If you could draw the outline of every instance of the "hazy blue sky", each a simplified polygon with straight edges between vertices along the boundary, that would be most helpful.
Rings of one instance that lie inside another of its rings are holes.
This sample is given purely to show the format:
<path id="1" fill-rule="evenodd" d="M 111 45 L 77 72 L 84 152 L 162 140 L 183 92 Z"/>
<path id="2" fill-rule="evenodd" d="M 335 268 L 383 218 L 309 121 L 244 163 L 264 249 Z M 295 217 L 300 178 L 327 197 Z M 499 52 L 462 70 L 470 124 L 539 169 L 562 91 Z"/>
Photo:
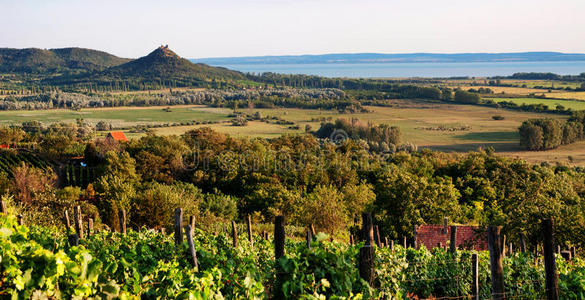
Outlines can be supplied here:
<path id="1" fill-rule="evenodd" d="M 585 0 L 406 0 L 363 0 L 359 1 L 339 0 L 271 0 L 152 1 L 148 0 L 76 0 L 0 0 L 0 47 L 22 48 L 27 47 L 52 48 L 76 46 L 103 50 L 124 57 L 142 56 L 161 44 L 167 44 L 180 55 L 189 58 L 233 56 L 367 52 L 396 53 L 417 52 L 504 52 L 537 51 L 585 52 Z"/>

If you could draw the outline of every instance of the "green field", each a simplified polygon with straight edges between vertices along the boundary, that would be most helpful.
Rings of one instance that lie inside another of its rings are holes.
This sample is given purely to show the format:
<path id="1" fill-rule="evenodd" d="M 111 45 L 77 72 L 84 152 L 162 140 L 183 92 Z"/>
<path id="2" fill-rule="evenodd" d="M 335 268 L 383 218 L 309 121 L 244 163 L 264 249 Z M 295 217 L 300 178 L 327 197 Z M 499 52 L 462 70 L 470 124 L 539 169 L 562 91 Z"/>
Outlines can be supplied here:
<path id="1" fill-rule="evenodd" d="M 391 100 L 392 107 L 368 107 L 371 113 L 343 114 L 330 110 L 312 110 L 285 108 L 263 109 L 239 109 L 249 115 L 259 112 L 264 117 L 275 117 L 296 123 L 300 129 L 291 129 L 289 125 L 281 125 L 256 121 L 251 121 L 244 127 L 233 126 L 228 122 L 231 109 L 200 106 L 172 106 L 170 112 L 165 112 L 162 107 L 131 107 L 88 109 L 80 110 L 10 111 L 0 112 L 1 123 L 19 123 L 32 120 L 42 121 L 46 124 L 59 121 L 74 122 L 77 117 L 93 123 L 103 120 L 119 127 L 128 127 L 140 124 L 154 124 L 177 123 L 196 121 L 221 121 L 216 124 L 188 125 L 156 128 L 152 129 L 157 133 L 165 135 L 180 134 L 197 127 L 210 127 L 214 130 L 236 136 L 262 137 L 266 138 L 277 137 L 283 134 L 297 134 L 305 132 L 305 126 L 309 125 L 312 130 L 318 130 L 322 119 L 333 120 L 340 118 L 356 118 L 364 122 L 393 125 L 400 127 L 402 134 L 402 142 L 411 142 L 421 147 L 444 151 L 464 152 L 480 148 L 491 147 L 503 155 L 524 158 L 533 162 L 566 160 L 569 155 L 575 164 L 585 164 L 585 154 L 581 149 L 581 143 L 543 152 L 527 152 L 520 148 L 517 130 L 523 121 L 532 118 L 567 118 L 567 116 L 514 111 L 481 106 L 448 104 L 409 100 Z M 546 103 L 552 106 L 558 103 L 567 107 L 585 109 L 585 102 L 562 100 L 497 98 L 501 101 L 516 101 L 520 103 Z M 438 128 L 456 128 L 465 126 L 466 130 L 438 130 Z M 127 132 L 128 137 L 139 137 L 145 134 Z M 496 121 L 491 118 L 495 115 L 503 116 L 504 120 Z M 568 103 L 575 105 L 571 107 Z"/>
<path id="2" fill-rule="evenodd" d="M 0 112 L 0 123 L 9 124 L 19 124 L 25 121 L 39 121 L 45 124 L 57 122 L 73 122 L 80 117 L 91 123 L 96 123 L 102 120 L 119 127 L 143 124 L 177 123 L 195 121 L 217 121 L 228 120 L 229 109 L 220 111 L 210 110 L 206 107 L 200 106 L 172 106 L 170 112 L 163 111 L 163 107 L 147 107 L 149 108 L 135 107 L 103 108 L 93 109 L 82 109 L 78 111 L 62 109 L 50 110 L 22 111 L 4 111 Z"/>
<path id="3" fill-rule="evenodd" d="M 550 109 L 554 109 L 557 105 L 561 105 L 565 107 L 565 108 L 569 108 L 573 110 L 585 110 L 585 101 L 572 100 L 552 99 L 525 98 L 488 98 L 491 100 L 498 102 L 506 101 L 509 102 L 513 102 L 519 105 L 526 104 L 528 105 L 533 104 L 543 104 L 548 105 Z"/>

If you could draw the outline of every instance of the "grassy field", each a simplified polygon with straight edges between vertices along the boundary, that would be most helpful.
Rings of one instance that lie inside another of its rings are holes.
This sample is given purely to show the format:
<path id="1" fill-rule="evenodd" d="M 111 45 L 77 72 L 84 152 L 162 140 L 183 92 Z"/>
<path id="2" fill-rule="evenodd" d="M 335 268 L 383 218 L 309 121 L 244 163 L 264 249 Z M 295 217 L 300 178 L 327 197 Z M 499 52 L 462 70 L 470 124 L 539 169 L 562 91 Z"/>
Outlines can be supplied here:
<path id="1" fill-rule="evenodd" d="M 565 108 L 569 108 L 573 110 L 585 110 L 585 101 L 574 100 L 556 99 L 550 99 L 528 98 L 488 98 L 496 102 L 500 102 L 504 101 L 513 102 L 519 105 L 524 104 L 544 104 L 549 106 L 549 108 L 554 109 L 557 105 L 561 105 L 565 107 Z"/>
<path id="2" fill-rule="evenodd" d="M 402 141 L 415 143 L 420 147 L 449 152 L 463 152 L 492 146 L 501 155 L 524 158 L 532 162 L 547 161 L 567 161 L 570 155 L 574 164 L 585 165 L 585 151 L 580 150 L 585 143 L 564 146 L 557 150 L 542 152 L 524 152 L 519 146 L 518 128 L 524 120 L 532 118 L 566 118 L 566 116 L 521 112 L 478 106 L 435 103 L 407 100 L 392 100 L 393 107 L 368 107 L 371 113 L 341 114 L 336 111 L 291 109 L 278 108 L 272 109 L 239 109 L 248 114 L 259 112 L 263 116 L 274 116 L 296 123 L 300 129 L 291 129 L 289 125 L 280 125 L 255 121 L 249 122 L 247 126 L 242 127 L 232 126 L 230 122 L 215 124 L 165 127 L 154 129 L 156 133 L 166 135 L 183 133 L 194 128 L 206 126 L 229 135 L 271 138 L 286 134 L 303 133 L 306 125 L 310 125 L 313 130 L 318 130 L 322 119 L 357 118 L 365 122 L 400 126 L 402 133 Z M 232 109 L 200 106 L 171 107 L 171 112 L 165 112 L 162 107 L 137 108 L 137 107 L 86 109 L 80 111 L 62 110 L 34 111 L 16 111 L 0 112 L 0 118 L 2 123 L 19 123 L 24 121 L 37 120 L 46 123 L 61 121 L 72 122 L 81 117 L 91 122 L 104 120 L 115 125 L 126 126 L 141 124 L 180 123 L 190 121 L 228 121 Z M 441 128 L 457 128 L 466 128 L 466 130 L 437 130 Z M 503 116 L 504 120 L 496 121 L 491 118 L 495 115 Z M 128 133 L 128 137 L 140 137 L 141 133 Z M 555 103 L 566 104 L 565 101 L 554 100 Z M 552 101 L 544 99 L 527 99 L 531 100 Z"/>
<path id="3" fill-rule="evenodd" d="M 113 108 L 83 109 L 78 111 L 62 109 L 50 110 L 22 111 L 4 111 L 0 112 L 0 124 L 19 124 L 25 121 L 35 120 L 47 124 L 57 122 L 73 122 L 80 117 L 91 123 L 96 123 L 102 120 L 112 124 L 114 127 L 130 126 L 146 124 L 177 123 L 195 121 L 215 121 L 228 120 L 229 111 L 218 113 L 220 112 L 211 111 L 202 106 L 173 106 L 169 112 L 163 110 L 164 107 L 123 107 Z"/>
<path id="4" fill-rule="evenodd" d="M 578 100 L 585 101 L 585 92 L 554 92 L 552 93 L 545 93 L 546 97 L 550 98 L 563 99 L 573 99 Z"/>

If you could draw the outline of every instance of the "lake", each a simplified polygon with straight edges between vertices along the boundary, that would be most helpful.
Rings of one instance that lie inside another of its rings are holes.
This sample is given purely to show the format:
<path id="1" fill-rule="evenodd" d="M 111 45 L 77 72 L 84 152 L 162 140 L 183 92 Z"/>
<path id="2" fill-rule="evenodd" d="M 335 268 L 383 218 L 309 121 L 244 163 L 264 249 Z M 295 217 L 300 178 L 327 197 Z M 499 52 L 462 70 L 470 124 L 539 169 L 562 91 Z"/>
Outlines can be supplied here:
<path id="1" fill-rule="evenodd" d="M 324 64 L 248 64 L 214 65 L 244 72 L 256 73 L 269 72 L 291 74 L 305 74 L 332 77 L 436 77 L 460 77 L 464 76 L 473 77 L 504 76 L 519 72 L 550 72 L 562 75 L 575 75 L 585 72 L 585 61 L 559 61 L 555 62 L 482 62 L 460 63 L 354 63 L 346 64 L 342 63 Z"/>

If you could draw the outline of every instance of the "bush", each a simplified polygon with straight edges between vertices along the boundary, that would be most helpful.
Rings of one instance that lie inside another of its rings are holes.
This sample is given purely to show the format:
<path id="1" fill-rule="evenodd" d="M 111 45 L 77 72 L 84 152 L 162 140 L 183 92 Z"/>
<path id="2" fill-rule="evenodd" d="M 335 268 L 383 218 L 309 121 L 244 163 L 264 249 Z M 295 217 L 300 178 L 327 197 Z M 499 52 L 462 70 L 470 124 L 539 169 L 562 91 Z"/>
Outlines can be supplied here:
<path id="1" fill-rule="evenodd" d="M 496 120 L 503 120 L 506 118 L 500 115 L 495 115 L 491 117 L 493 118 L 491 119 Z"/>

